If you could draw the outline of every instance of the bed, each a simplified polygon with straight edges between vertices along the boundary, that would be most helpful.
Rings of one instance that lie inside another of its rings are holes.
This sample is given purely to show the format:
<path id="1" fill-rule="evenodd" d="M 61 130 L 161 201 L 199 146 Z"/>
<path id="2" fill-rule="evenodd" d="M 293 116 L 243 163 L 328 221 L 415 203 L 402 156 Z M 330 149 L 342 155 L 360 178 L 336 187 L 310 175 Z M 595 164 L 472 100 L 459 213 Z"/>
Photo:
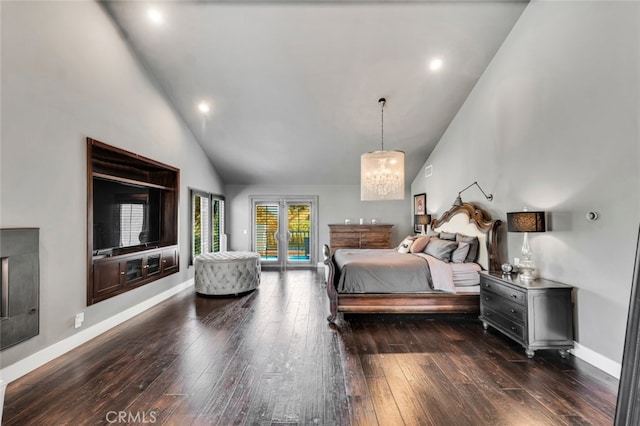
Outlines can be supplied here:
<path id="1" fill-rule="evenodd" d="M 500 267 L 498 248 L 498 229 L 502 221 L 492 219 L 487 212 L 471 203 L 464 203 L 460 206 L 455 206 L 431 223 L 434 237 L 426 241 L 435 242 L 434 247 L 447 245 L 438 237 L 453 238 L 457 248 L 459 241 L 470 241 L 477 238 L 476 253 L 471 256 L 464 252 L 465 261 L 455 264 L 440 260 L 420 251 L 403 253 L 407 239 L 403 240 L 399 249 L 339 249 L 334 252 L 328 246 L 324 245 L 324 262 L 327 267 L 327 292 L 330 304 L 329 322 L 334 322 L 339 312 L 348 313 L 479 313 L 479 270 L 497 271 Z M 424 250 L 433 253 L 434 248 Z"/>

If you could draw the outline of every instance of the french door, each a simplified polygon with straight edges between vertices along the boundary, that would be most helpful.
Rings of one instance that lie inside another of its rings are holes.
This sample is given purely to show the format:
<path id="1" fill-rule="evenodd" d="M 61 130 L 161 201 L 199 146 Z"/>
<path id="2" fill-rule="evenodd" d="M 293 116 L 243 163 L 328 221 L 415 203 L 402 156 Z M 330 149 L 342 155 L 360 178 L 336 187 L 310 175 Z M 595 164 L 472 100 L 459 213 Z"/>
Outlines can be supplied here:
<path id="1" fill-rule="evenodd" d="M 317 233 L 316 204 L 317 197 L 252 197 L 252 249 L 260 254 L 262 266 L 266 268 L 285 268 L 310 267 L 315 265 L 315 258 Z"/>

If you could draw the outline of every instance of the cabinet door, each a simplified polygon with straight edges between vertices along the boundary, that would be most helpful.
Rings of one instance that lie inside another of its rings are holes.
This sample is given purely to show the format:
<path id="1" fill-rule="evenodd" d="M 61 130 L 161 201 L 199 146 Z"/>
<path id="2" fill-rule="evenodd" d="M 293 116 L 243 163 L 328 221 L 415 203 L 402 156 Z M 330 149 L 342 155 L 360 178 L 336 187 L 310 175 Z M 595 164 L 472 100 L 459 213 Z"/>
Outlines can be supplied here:
<path id="1" fill-rule="evenodd" d="M 118 261 L 114 261 L 110 262 L 97 262 L 94 264 L 93 283 L 93 291 L 95 297 L 99 297 L 105 294 L 116 291 L 122 288 L 124 280 L 123 277 L 125 272 L 122 267 L 122 263 Z"/>
<path id="2" fill-rule="evenodd" d="M 124 261 L 124 278 L 125 284 L 130 285 L 134 284 L 143 279 L 144 268 L 143 267 L 143 257 L 138 257 Z"/>
<path id="3" fill-rule="evenodd" d="M 145 270 L 145 277 L 151 277 L 162 272 L 161 267 L 161 256 L 160 252 L 155 254 L 151 254 L 146 257 L 146 262 L 144 266 Z"/>
<path id="4" fill-rule="evenodd" d="M 164 274 L 176 272 L 178 268 L 177 248 L 173 248 L 171 249 L 167 249 L 162 252 L 162 273 Z"/>

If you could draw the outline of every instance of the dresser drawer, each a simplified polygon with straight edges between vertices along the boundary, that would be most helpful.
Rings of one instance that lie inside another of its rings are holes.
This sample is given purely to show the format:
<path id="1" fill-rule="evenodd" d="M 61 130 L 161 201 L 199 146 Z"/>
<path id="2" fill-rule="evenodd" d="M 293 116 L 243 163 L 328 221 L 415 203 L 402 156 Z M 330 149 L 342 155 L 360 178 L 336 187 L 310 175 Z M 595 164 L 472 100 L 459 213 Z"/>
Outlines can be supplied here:
<path id="1" fill-rule="evenodd" d="M 391 229 L 393 225 L 387 224 L 350 225 L 334 224 L 329 224 L 329 234 L 330 246 L 332 250 L 340 248 L 370 249 L 391 248 Z"/>
<path id="2" fill-rule="evenodd" d="M 360 235 L 353 235 L 344 233 L 342 234 L 332 235 L 330 244 L 332 249 L 345 248 L 360 248 Z"/>
<path id="3" fill-rule="evenodd" d="M 527 315 L 527 311 L 525 306 L 514 303 L 504 297 L 489 290 L 483 289 L 481 297 L 481 303 L 490 309 L 504 316 L 504 317 L 518 321 L 522 323 L 526 323 Z"/>
<path id="4" fill-rule="evenodd" d="M 526 329 L 524 325 L 511 319 L 506 318 L 484 305 L 481 305 L 481 314 L 484 320 L 495 327 L 508 334 L 520 343 L 527 341 L 526 333 Z"/>
<path id="5" fill-rule="evenodd" d="M 361 248 L 377 248 L 382 249 L 391 248 L 390 239 L 390 235 L 382 234 L 363 234 L 361 237 Z"/>
<path id="6" fill-rule="evenodd" d="M 488 290 L 513 302 L 517 303 L 521 305 L 526 306 L 526 292 L 508 286 L 491 280 L 484 276 L 481 276 L 481 292 Z"/>

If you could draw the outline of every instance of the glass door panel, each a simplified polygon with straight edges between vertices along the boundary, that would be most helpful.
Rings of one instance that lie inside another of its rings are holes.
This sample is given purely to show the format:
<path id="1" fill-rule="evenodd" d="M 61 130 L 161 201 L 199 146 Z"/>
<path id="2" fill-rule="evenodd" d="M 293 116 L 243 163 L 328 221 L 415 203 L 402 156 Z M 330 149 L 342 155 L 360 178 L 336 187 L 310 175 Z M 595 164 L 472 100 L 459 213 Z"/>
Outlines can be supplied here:
<path id="1" fill-rule="evenodd" d="M 287 238 L 287 251 L 286 255 L 287 263 L 299 265 L 306 264 L 310 264 L 311 259 L 310 252 L 311 211 L 311 203 L 287 203 L 287 227 L 288 231 Z"/>
<path id="2" fill-rule="evenodd" d="M 314 266 L 315 256 L 314 244 L 317 239 L 317 231 L 316 210 L 317 196 L 302 197 L 274 196 L 272 197 L 251 197 L 253 218 L 252 249 L 260 254 L 263 267 L 284 269 L 285 268 L 306 267 Z"/>
<path id="3" fill-rule="evenodd" d="M 280 248 L 279 239 L 280 203 L 258 203 L 255 205 L 254 218 L 254 250 L 260 254 L 261 261 L 265 263 L 280 263 L 280 258 L 279 250 Z"/>

